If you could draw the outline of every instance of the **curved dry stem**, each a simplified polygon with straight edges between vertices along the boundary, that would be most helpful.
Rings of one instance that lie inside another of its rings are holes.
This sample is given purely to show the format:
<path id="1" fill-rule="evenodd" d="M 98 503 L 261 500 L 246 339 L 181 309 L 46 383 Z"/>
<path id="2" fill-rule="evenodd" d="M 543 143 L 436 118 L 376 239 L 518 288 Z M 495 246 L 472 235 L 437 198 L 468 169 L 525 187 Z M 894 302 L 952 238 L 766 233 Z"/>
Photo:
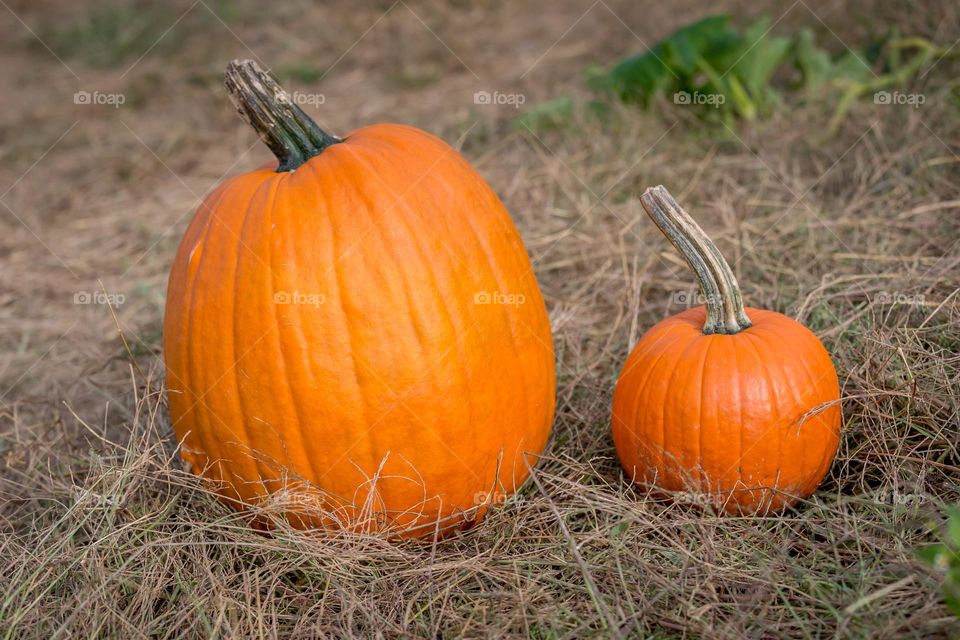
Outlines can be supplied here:
<path id="1" fill-rule="evenodd" d="M 678 250 L 695 273 L 706 301 L 707 319 L 703 330 L 704 334 L 735 334 L 753 325 L 744 311 L 741 293 L 732 269 L 709 237 L 662 185 L 647 189 L 640 199 L 649 216 Z"/>

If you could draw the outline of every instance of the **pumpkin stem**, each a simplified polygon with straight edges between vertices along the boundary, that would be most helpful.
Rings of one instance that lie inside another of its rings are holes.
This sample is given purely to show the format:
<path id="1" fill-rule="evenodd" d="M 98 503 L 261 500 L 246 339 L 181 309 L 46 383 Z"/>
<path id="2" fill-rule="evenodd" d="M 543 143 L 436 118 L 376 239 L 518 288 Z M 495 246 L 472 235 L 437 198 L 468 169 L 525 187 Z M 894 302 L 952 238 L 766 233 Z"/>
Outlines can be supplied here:
<path id="1" fill-rule="evenodd" d="M 640 199 L 649 216 L 679 251 L 695 273 L 706 300 L 707 319 L 703 329 L 703 334 L 735 334 L 753 325 L 744 311 L 741 293 L 736 279 L 730 266 L 709 237 L 663 186 L 656 186 L 646 190 Z"/>
<path id="2" fill-rule="evenodd" d="M 234 60 L 228 63 L 225 73 L 225 85 L 229 95 L 241 116 L 250 124 L 279 160 L 278 172 L 292 171 L 331 145 L 342 140 L 325 132 L 292 100 L 290 95 L 253 60 Z"/>

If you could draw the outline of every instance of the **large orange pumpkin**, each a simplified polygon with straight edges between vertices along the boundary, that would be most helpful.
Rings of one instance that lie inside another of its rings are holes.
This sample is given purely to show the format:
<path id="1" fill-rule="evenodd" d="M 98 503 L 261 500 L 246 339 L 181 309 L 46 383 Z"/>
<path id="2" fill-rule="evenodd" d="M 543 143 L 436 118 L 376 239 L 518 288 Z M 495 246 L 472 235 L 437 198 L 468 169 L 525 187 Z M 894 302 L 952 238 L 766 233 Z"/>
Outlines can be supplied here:
<path id="1" fill-rule="evenodd" d="M 840 426 L 839 386 L 832 360 L 816 336 L 803 325 L 779 313 L 743 307 L 736 277 L 713 243 L 662 186 L 647 190 L 640 200 L 652 219 L 682 254 L 697 276 L 707 304 L 672 316 L 654 326 L 641 339 L 625 363 L 615 391 L 612 418 L 612 434 L 622 465 L 634 481 L 730 513 L 763 513 L 780 510 L 811 494 L 825 477 L 837 449 Z"/>
<path id="2" fill-rule="evenodd" d="M 545 306 L 520 237 L 498 197 L 458 152 L 437 138 L 415 128 L 385 123 L 360 129 L 341 140 L 323 132 L 256 63 L 235 61 L 227 67 L 227 87 L 238 109 L 278 157 L 280 164 L 230 178 L 207 197 L 183 238 L 170 275 L 164 330 L 164 347 L 171 417 L 185 457 L 195 472 L 214 480 L 224 498 L 237 505 L 281 513 L 297 526 L 353 529 L 419 537 L 446 533 L 475 523 L 489 502 L 510 494 L 524 481 L 548 439 L 554 408 L 555 378 L 551 334 Z"/>

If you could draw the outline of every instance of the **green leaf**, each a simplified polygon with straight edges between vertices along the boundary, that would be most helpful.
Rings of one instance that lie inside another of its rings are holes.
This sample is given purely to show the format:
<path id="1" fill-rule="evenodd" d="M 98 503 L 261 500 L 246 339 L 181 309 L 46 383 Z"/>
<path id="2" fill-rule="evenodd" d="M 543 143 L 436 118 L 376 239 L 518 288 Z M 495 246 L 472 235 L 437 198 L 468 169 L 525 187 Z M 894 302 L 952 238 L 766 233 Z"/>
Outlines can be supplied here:
<path id="1" fill-rule="evenodd" d="M 800 32 L 795 46 L 796 64 L 803 78 L 802 87 L 809 91 L 817 91 L 830 77 L 832 63 L 829 53 L 815 45 L 813 33 L 810 29 L 805 28 Z"/>
<path id="2" fill-rule="evenodd" d="M 660 93 L 671 93 L 678 88 L 689 88 L 697 68 L 697 60 L 701 58 L 708 60 L 727 53 L 741 42 L 740 36 L 729 27 L 729 16 L 711 16 L 678 30 L 646 52 L 628 58 L 619 63 L 605 76 L 594 74 L 590 86 L 596 90 L 611 90 L 626 102 L 633 102 L 648 106 L 653 95 Z"/>
<path id="3" fill-rule="evenodd" d="M 669 85 L 673 79 L 673 74 L 656 55 L 649 51 L 643 54 L 626 59 L 615 67 L 610 73 L 607 80 L 607 84 L 624 102 L 637 102 L 645 106 L 649 104 L 650 98 L 659 90 Z"/>
<path id="4" fill-rule="evenodd" d="M 889 50 L 888 65 L 889 69 L 895 72 L 900 67 L 901 59 L 901 52 L 900 48 L 896 46 L 892 46 Z M 894 25 L 891 29 L 886 40 L 887 43 L 898 40 L 900 35 L 899 33 L 899 29 Z"/>
<path id="5" fill-rule="evenodd" d="M 757 110 L 756 105 L 744 89 L 736 76 L 731 76 L 727 78 L 727 82 L 730 88 L 730 93 L 734 104 L 738 113 L 747 120 L 753 120 L 757 114 Z"/>
<path id="6" fill-rule="evenodd" d="M 940 563 L 940 558 L 947 553 L 947 549 L 945 545 L 941 544 L 933 544 L 917 549 L 915 552 L 918 558 L 930 565 L 934 567 L 938 567 Z"/>
<path id="7" fill-rule="evenodd" d="M 960 508 L 952 508 L 947 511 L 948 515 L 947 532 L 949 541 L 953 544 L 955 548 L 960 549 Z"/>
<path id="8" fill-rule="evenodd" d="M 945 586 L 945 603 L 954 616 L 960 617 L 960 584 L 952 585 Z"/>
<path id="9" fill-rule="evenodd" d="M 864 83 L 870 82 L 875 77 L 865 58 L 852 50 L 848 50 L 832 64 L 829 75 L 831 80 L 838 80 L 853 84 Z"/>
<path id="10" fill-rule="evenodd" d="M 696 69 L 698 58 L 712 60 L 739 46 L 743 39 L 729 26 L 729 16 L 719 15 L 708 17 L 677 30 L 662 42 L 663 59 L 679 75 L 691 76 Z"/>
<path id="11" fill-rule="evenodd" d="M 743 44 L 748 49 L 755 45 L 767 36 L 770 30 L 770 18 L 767 14 L 760 17 L 747 27 L 744 33 Z M 745 53 L 745 51 L 740 54 Z"/>
<path id="12" fill-rule="evenodd" d="M 895 27 L 882 38 L 877 38 L 869 42 L 866 46 L 862 47 L 860 55 L 868 64 L 872 66 L 878 62 L 886 49 L 889 42 L 894 36 Z"/>
<path id="13" fill-rule="evenodd" d="M 742 49 L 729 72 L 739 78 L 743 86 L 756 100 L 762 98 L 764 90 L 775 72 L 784 62 L 792 47 L 791 39 L 768 35 L 769 18 L 764 17 L 752 24 L 746 31 Z"/>
<path id="14" fill-rule="evenodd" d="M 569 96 L 561 96 L 534 106 L 521 115 L 513 119 L 512 124 L 515 129 L 522 130 L 528 129 L 535 132 L 548 129 L 560 127 L 569 120 L 573 112 L 573 99 Z"/>
<path id="15" fill-rule="evenodd" d="M 738 79 L 734 75 L 721 76 L 707 60 L 698 59 L 698 69 L 708 78 L 709 82 L 702 89 L 706 92 L 722 95 L 721 111 L 728 112 L 732 109 L 742 117 L 752 120 L 756 114 L 756 107 L 752 99 L 747 95 Z"/>

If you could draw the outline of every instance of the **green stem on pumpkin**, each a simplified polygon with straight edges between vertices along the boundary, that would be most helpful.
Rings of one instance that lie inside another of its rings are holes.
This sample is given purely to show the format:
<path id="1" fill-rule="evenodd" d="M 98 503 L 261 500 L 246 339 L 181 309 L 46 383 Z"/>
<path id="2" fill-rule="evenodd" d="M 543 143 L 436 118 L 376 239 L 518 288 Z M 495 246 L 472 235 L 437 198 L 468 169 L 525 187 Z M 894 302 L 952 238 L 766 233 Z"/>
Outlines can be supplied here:
<path id="1" fill-rule="evenodd" d="M 663 233 L 678 250 L 695 273 L 706 301 L 707 319 L 703 329 L 703 334 L 735 334 L 753 325 L 744 311 L 741 293 L 732 269 L 709 237 L 663 186 L 648 188 L 640 199 L 647 213 Z"/>
<path id="2" fill-rule="evenodd" d="M 260 137 L 279 160 L 278 172 L 292 171 L 333 144 L 338 143 L 340 139 L 325 132 L 292 100 L 291 96 L 253 60 L 234 60 L 227 64 L 225 75 L 225 85 L 232 101 L 240 114 L 257 132 Z"/>

